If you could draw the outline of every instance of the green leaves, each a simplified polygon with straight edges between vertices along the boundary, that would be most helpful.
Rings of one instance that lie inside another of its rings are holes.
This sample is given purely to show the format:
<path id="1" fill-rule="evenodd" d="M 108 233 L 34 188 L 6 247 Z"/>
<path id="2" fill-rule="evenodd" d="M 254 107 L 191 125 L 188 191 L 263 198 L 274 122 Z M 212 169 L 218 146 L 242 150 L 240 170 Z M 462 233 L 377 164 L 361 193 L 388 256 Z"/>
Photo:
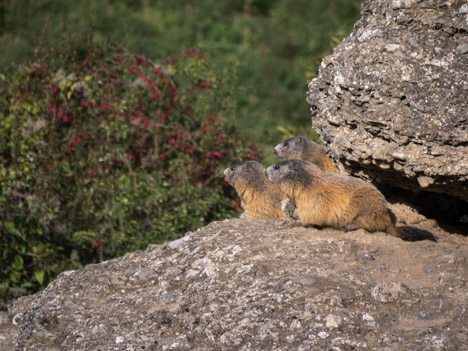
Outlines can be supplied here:
<path id="1" fill-rule="evenodd" d="M 21 234 L 19 230 L 16 228 L 14 223 L 12 222 L 4 222 L 3 224 L 8 232 L 13 235 L 17 237 L 17 238 L 24 239 L 24 238 Z"/>
<path id="2" fill-rule="evenodd" d="M 34 277 L 41 286 L 44 284 L 45 272 L 46 271 L 41 270 L 38 270 L 34 271 Z"/>
<path id="3" fill-rule="evenodd" d="M 19 271 L 23 268 L 24 262 L 22 256 L 18 255 L 16 255 L 12 263 L 12 268 L 17 271 Z"/>
<path id="4" fill-rule="evenodd" d="M 222 183 L 221 174 L 226 165 L 247 158 L 257 158 L 256 152 L 241 137 L 231 121 L 233 109 L 229 94 L 210 68 L 204 56 L 199 51 L 186 51 L 172 56 L 164 63 L 155 64 L 143 56 L 131 54 L 119 48 L 95 47 L 84 60 L 70 60 L 62 65 L 45 58 L 23 65 L 5 74 L 6 94 L 0 96 L 0 111 L 9 111 L 9 117 L 0 121 L 0 204 L 2 240 L 1 245 L 0 281 L 5 281 L 0 298 L 10 298 L 14 287 L 20 286 L 28 293 L 43 287 L 61 271 L 100 261 L 178 237 L 211 221 L 233 214 L 233 190 Z"/>

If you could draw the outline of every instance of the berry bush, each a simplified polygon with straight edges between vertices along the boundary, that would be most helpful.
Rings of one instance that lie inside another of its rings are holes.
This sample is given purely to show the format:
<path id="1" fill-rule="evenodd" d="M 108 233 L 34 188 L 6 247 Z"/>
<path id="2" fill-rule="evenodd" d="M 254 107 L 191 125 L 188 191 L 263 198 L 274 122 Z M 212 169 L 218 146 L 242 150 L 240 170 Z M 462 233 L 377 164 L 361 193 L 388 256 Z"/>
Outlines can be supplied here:
<path id="1" fill-rule="evenodd" d="M 233 215 L 234 195 L 222 180 L 222 170 L 231 162 L 258 158 L 256 149 L 243 140 L 235 128 L 233 110 L 226 79 L 234 74 L 228 70 L 221 79 L 213 74 L 201 52 L 189 51 L 168 58 L 166 62 L 156 64 L 142 56 L 132 54 L 121 48 L 92 48 L 79 59 L 72 55 L 62 55 L 60 59 L 51 59 L 57 55 L 44 55 L 33 62 L 17 66 L 0 75 L 0 261 L 0 300 L 39 290 L 63 270 L 79 268 L 88 263 L 97 262 L 174 238 L 214 220 Z"/>

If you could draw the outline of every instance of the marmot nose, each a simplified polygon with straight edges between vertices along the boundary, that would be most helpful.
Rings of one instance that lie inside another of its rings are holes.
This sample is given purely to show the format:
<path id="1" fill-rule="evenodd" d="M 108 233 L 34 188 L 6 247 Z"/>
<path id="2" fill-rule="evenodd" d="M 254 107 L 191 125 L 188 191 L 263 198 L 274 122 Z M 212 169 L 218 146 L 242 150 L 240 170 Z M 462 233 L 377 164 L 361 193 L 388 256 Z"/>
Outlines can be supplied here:
<path id="1" fill-rule="evenodd" d="M 278 152 L 276 147 L 275 146 L 274 151 L 275 156 L 278 156 Z"/>

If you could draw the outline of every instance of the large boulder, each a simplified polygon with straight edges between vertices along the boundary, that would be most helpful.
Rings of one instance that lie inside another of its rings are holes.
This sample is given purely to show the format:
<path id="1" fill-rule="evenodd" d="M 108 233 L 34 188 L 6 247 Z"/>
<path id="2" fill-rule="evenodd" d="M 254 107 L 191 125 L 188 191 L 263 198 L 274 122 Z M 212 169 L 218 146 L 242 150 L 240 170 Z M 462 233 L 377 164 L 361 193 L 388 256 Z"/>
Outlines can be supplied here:
<path id="1" fill-rule="evenodd" d="M 463 236 L 444 233 L 431 221 L 412 216 L 420 228 L 430 230 L 440 238 L 438 243 L 430 241 L 408 242 L 380 233 L 371 234 L 361 230 L 346 233 L 335 230 L 321 230 L 301 227 L 293 220 L 250 220 L 234 219 L 213 223 L 176 241 L 128 254 L 124 257 L 74 271 L 64 272 L 42 292 L 18 299 L 8 306 L 8 316 L 0 312 L 0 350 L 317 350 L 461 350 L 468 345 L 468 243 Z"/>
<path id="2" fill-rule="evenodd" d="M 331 156 L 340 162 L 345 172 L 379 183 L 388 183 L 411 190 L 423 190 L 447 193 L 468 200 L 468 5 L 465 0 L 368 0 L 362 6 L 362 17 L 356 24 L 351 35 L 335 48 L 333 54 L 322 61 L 319 76 L 310 82 L 307 100 L 311 106 L 313 126 L 327 145 Z"/>

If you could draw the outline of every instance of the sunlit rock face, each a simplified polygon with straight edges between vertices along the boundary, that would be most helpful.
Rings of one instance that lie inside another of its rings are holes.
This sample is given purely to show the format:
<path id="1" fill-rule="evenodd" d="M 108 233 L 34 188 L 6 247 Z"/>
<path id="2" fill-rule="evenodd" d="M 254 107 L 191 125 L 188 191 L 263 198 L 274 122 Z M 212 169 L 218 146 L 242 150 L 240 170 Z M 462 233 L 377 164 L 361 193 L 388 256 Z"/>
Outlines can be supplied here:
<path id="1" fill-rule="evenodd" d="M 388 183 L 412 190 L 423 190 L 447 193 L 468 201 L 468 6 L 464 0 L 446 1 L 377 0 L 365 2 L 362 7 L 362 17 L 356 24 L 353 33 L 336 47 L 333 53 L 322 61 L 319 76 L 310 82 L 307 100 L 311 106 L 313 126 L 327 145 L 330 155 L 340 162 L 345 172 L 380 183 Z"/>

